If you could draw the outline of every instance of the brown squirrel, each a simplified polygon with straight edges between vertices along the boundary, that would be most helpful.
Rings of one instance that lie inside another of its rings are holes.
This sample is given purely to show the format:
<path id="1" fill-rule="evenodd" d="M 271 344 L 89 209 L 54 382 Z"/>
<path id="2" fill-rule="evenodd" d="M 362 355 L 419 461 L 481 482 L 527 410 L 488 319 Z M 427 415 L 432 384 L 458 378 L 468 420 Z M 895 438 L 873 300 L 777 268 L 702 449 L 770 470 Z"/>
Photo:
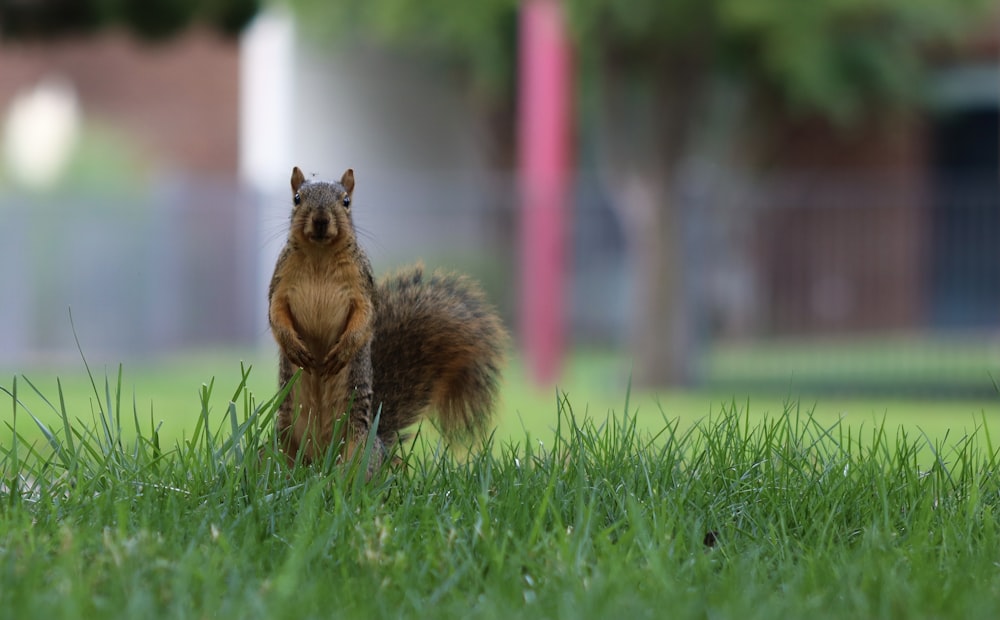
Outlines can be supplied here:
<path id="1" fill-rule="evenodd" d="M 340 458 L 349 459 L 364 445 L 379 413 L 369 471 L 381 464 L 401 437 L 401 432 L 430 410 L 436 411 L 440 429 L 447 438 L 463 438 L 486 429 L 492 414 L 508 337 L 500 319 L 474 281 L 457 274 L 436 272 L 426 278 L 421 266 L 410 267 L 375 284 L 370 263 L 358 241 L 351 214 L 355 176 L 349 168 L 338 182 L 307 181 L 297 166 L 291 176 L 293 203 L 288 240 L 278 259 L 268 292 L 270 328 L 280 348 L 279 383 L 283 388 L 301 368 L 301 374 L 279 409 L 276 428 L 280 447 L 290 459 L 319 460 L 334 445 Z"/>

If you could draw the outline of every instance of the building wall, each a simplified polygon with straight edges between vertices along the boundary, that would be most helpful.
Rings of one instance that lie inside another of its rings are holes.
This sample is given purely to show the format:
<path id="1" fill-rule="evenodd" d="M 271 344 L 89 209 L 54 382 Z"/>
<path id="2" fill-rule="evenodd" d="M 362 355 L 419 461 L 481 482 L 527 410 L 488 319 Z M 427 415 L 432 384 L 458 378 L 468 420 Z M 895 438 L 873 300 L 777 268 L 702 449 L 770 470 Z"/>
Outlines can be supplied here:
<path id="1" fill-rule="evenodd" d="M 238 43 L 206 31 L 194 30 L 166 42 L 144 43 L 122 32 L 107 32 L 97 36 L 38 42 L 0 42 L 0 110 L 5 110 L 17 93 L 30 88 L 47 77 L 60 77 L 68 80 L 76 90 L 85 117 L 111 126 L 133 140 L 152 168 L 163 167 L 189 174 L 234 177 L 237 165 L 239 69 Z"/>
<path id="2" fill-rule="evenodd" d="M 121 186 L 108 181 L 115 171 L 102 170 L 94 183 L 75 178 L 38 192 L 11 183 L 0 188 L 0 282 L 6 290 L 18 292 L 0 303 L 0 362 L 21 364 L 33 359 L 56 359 L 75 349 L 66 309 L 71 308 L 84 351 L 101 359 L 118 360 L 130 355 L 145 356 L 184 347 L 200 347 L 252 342 L 265 330 L 250 309 L 265 302 L 256 286 L 257 221 L 253 203 L 237 184 L 239 80 L 238 42 L 196 29 L 164 43 L 148 44 L 119 32 L 41 42 L 0 42 L 0 115 L 7 110 L 16 96 L 53 77 L 70 82 L 76 94 L 85 128 L 95 126 L 125 140 L 130 171 L 140 171 L 142 177 Z M 121 153 L 107 161 L 121 162 Z"/>

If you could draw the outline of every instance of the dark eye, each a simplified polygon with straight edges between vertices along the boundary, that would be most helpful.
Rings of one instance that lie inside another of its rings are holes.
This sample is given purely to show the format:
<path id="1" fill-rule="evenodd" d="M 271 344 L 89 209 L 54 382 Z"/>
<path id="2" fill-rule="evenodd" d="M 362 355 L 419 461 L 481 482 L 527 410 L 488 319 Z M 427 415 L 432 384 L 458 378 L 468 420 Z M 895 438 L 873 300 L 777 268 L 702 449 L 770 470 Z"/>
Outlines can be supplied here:
<path id="1" fill-rule="evenodd" d="M 342 201 L 342 203 L 345 208 L 349 208 L 351 203 L 351 200 L 349 196 L 345 196 Z"/>
<path id="2" fill-rule="evenodd" d="M 300 205 L 301 203 L 301 199 L 300 195 L 297 191 L 294 195 L 294 204 L 296 205 Z"/>

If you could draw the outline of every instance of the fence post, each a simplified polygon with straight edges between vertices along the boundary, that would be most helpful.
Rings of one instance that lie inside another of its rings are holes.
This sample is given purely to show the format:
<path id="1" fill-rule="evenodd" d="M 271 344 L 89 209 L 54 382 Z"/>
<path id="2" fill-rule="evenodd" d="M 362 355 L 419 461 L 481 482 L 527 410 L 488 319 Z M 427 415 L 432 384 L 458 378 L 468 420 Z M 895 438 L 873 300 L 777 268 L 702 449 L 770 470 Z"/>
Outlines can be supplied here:
<path id="1" fill-rule="evenodd" d="M 557 0 L 530 0 L 522 4 L 520 17 L 519 102 L 519 153 L 521 204 L 521 336 L 531 377 L 539 384 L 554 382 L 559 372 L 565 339 L 564 291 L 566 276 L 566 211 L 568 180 L 570 104 L 570 55 L 561 6 Z"/>

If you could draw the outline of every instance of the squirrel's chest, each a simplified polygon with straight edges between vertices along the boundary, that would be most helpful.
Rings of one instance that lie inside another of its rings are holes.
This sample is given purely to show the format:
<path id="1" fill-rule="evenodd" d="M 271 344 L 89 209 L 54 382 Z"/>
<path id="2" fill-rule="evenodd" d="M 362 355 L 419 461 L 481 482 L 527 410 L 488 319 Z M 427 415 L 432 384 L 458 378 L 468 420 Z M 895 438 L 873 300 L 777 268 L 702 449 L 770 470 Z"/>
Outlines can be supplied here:
<path id="1" fill-rule="evenodd" d="M 354 287 L 350 286 L 347 279 L 333 275 L 306 271 L 285 283 L 284 293 L 299 335 L 311 345 L 322 347 L 334 344 L 344 329 L 356 301 L 357 294 Z"/>

